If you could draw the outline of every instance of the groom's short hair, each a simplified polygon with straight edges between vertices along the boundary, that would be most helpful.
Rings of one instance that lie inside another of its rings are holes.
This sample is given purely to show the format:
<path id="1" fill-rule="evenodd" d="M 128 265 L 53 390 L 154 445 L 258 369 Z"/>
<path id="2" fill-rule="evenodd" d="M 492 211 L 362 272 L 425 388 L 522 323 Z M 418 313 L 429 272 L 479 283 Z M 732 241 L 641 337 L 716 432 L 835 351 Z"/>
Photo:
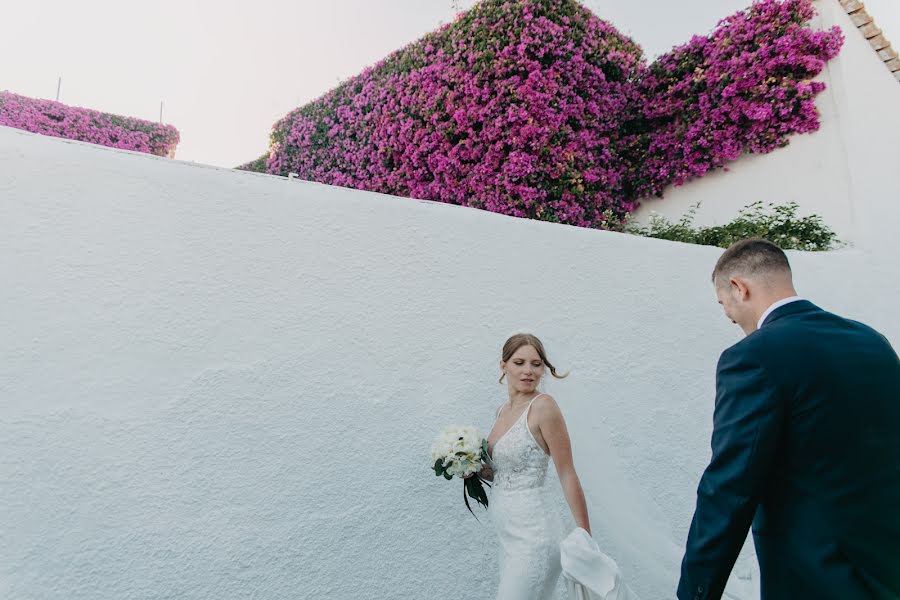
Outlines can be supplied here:
<path id="1" fill-rule="evenodd" d="M 761 239 L 746 239 L 733 244 L 723 253 L 717 262 L 712 274 L 712 280 L 714 284 L 723 279 L 738 275 L 747 277 L 779 273 L 790 275 L 791 271 L 788 259 L 783 250 L 774 243 Z"/>

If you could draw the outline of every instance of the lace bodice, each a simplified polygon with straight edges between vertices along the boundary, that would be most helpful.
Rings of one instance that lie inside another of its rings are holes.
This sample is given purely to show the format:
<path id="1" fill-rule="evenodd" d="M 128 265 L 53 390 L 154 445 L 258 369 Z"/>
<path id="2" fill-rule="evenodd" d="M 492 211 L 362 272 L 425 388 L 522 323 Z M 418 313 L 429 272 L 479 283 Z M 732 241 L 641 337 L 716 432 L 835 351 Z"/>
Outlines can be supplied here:
<path id="1" fill-rule="evenodd" d="M 542 487 L 546 478 L 549 460 L 549 456 L 538 444 L 530 430 L 527 423 L 529 413 L 533 400 L 508 431 L 495 442 L 491 455 L 494 473 L 494 490 L 522 490 Z"/>

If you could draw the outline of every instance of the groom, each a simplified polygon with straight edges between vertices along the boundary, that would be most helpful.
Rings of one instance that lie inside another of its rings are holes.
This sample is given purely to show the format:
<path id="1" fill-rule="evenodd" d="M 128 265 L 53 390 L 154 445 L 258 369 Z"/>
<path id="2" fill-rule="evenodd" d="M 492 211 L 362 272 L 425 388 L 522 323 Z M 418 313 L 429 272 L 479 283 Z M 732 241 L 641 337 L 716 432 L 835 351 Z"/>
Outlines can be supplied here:
<path id="1" fill-rule="evenodd" d="M 799 599 L 900 599 L 900 361 L 886 338 L 869 327 L 827 312 L 796 296 L 788 260 L 780 248 L 760 239 L 737 242 L 722 255 L 713 271 L 713 282 L 726 316 L 744 330 L 748 337 L 722 353 L 717 369 L 712 458 L 699 484 L 696 509 L 688 537 L 677 596 L 681 600 L 719 598 L 751 524 L 760 567 L 762 600 Z"/>

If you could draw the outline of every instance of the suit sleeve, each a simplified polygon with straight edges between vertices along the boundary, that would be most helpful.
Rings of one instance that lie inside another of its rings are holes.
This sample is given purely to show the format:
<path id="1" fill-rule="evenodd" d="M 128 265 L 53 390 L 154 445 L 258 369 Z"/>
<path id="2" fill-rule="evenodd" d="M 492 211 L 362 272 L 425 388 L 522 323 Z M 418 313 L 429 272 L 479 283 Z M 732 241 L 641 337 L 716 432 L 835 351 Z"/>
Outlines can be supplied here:
<path id="1" fill-rule="evenodd" d="M 735 347 L 723 353 L 717 369 L 716 394 L 712 440 L 712 458 L 702 477 L 698 488 L 696 509 L 689 532 L 678 590 L 680 600 L 717 598 L 721 596 L 733 565 L 744 543 L 774 458 L 782 426 L 783 410 L 772 383 L 759 362 L 752 359 L 745 350 Z"/>

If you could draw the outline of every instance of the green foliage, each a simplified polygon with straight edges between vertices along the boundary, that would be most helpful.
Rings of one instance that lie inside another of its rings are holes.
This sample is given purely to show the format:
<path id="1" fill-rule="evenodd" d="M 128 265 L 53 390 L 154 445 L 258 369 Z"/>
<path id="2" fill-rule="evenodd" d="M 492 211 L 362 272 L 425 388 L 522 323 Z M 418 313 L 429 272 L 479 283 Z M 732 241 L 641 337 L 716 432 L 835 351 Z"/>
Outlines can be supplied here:
<path id="1" fill-rule="evenodd" d="M 798 205 L 792 202 L 783 205 L 765 204 L 757 202 L 742 209 L 737 218 L 727 224 L 707 227 L 694 227 L 693 222 L 700 203 L 695 205 L 677 222 L 672 222 L 660 215 L 653 215 L 646 227 L 629 221 L 610 228 L 642 236 L 726 248 L 738 241 L 751 238 L 762 238 L 774 243 L 783 249 L 810 251 L 824 251 L 833 249 L 842 245 L 837 236 L 822 220 L 821 216 L 813 215 L 801 218 L 797 216 Z"/>
<path id="2" fill-rule="evenodd" d="M 269 154 L 267 153 L 260 157 L 250 162 L 240 166 L 236 167 L 236 169 L 241 170 L 257 172 L 262 173 L 266 173 L 266 164 Z"/>

